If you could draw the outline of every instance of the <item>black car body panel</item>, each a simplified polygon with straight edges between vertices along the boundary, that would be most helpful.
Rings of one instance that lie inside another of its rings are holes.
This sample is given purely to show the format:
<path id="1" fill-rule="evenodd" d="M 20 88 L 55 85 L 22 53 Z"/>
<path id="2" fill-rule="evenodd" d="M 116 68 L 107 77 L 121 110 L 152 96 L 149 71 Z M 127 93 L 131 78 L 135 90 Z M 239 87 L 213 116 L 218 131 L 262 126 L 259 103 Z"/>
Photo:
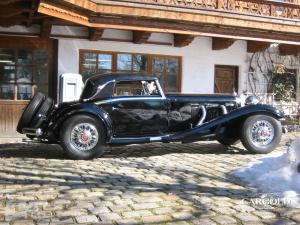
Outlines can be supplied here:
<path id="1" fill-rule="evenodd" d="M 108 75 L 99 75 L 88 79 L 83 90 L 80 100 L 75 102 L 63 103 L 56 107 L 46 119 L 42 127 L 42 134 L 40 138 L 55 141 L 59 141 L 60 130 L 66 120 L 72 116 L 84 114 L 89 115 L 101 120 L 106 130 L 105 138 L 107 145 L 115 145 L 154 142 L 170 142 L 174 141 L 189 142 L 200 140 L 204 138 L 216 138 L 224 136 L 229 137 L 239 137 L 238 129 L 248 116 L 259 114 L 269 115 L 277 119 L 281 119 L 285 116 L 277 109 L 268 105 L 258 104 L 241 107 L 241 103 L 239 97 L 228 95 L 165 94 L 162 91 L 157 78 L 150 76 L 131 74 L 126 75 L 122 74 L 112 74 Z M 156 94 L 152 96 L 114 96 L 115 84 L 121 81 L 143 81 L 155 82 L 158 90 Z"/>

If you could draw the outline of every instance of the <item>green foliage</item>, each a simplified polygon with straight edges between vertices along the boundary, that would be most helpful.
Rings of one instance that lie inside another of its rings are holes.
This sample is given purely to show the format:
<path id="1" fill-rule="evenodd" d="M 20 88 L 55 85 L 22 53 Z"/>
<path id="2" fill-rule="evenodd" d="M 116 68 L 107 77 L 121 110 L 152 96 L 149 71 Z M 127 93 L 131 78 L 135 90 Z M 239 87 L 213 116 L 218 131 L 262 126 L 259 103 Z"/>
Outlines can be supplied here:
<path id="1" fill-rule="evenodd" d="M 296 75 L 292 73 L 284 72 L 286 73 L 272 73 L 272 81 L 273 91 L 275 94 L 275 99 L 281 101 L 289 102 L 296 97 Z"/>

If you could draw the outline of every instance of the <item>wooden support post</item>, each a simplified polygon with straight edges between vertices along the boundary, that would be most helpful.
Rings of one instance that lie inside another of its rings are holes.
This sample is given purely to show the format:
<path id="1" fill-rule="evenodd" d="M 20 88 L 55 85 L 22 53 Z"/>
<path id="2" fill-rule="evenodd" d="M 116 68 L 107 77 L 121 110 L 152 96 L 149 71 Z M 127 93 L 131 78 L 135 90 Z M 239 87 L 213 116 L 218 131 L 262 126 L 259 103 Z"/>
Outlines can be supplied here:
<path id="1" fill-rule="evenodd" d="M 93 28 L 89 28 L 89 40 L 92 41 L 96 41 L 100 40 L 103 34 L 104 30 L 105 29 Z"/>
<path id="2" fill-rule="evenodd" d="M 262 52 L 266 50 L 270 45 L 272 43 L 267 42 L 257 41 L 247 41 L 247 52 L 249 53 Z"/>
<path id="3" fill-rule="evenodd" d="M 280 44 L 279 47 L 279 53 L 281 56 L 292 55 L 297 56 L 300 52 L 300 46 L 296 45 Z"/>
<path id="4" fill-rule="evenodd" d="M 187 46 L 194 40 L 195 36 L 191 35 L 179 34 L 174 34 L 174 46 L 177 47 L 183 47 Z"/>
<path id="5" fill-rule="evenodd" d="M 138 44 L 146 43 L 150 37 L 151 36 L 151 32 L 139 31 L 133 31 L 133 43 Z"/>
<path id="6" fill-rule="evenodd" d="M 51 34 L 52 27 L 52 23 L 51 20 L 43 20 L 41 24 L 40 31 L 40 36 L 43 38 L 49 38 Z"/>
<path id="7" fill-rule="evenodd" d="M 212 50 L 221 50 L 229 48 L 235 41 L 234 39 L 224 38 L 213 37 L 212 40 Z"/>

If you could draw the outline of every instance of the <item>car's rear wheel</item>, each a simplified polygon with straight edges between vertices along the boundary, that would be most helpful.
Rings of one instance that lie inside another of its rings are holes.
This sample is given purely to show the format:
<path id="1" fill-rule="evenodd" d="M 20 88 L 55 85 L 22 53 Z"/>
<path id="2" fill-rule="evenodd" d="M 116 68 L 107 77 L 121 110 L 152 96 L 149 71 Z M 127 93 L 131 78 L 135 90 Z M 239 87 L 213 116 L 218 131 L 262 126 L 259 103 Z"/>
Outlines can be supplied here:
<path id="1" fill-rule="evenodd" d="M 250 152 L 259 154 L 268 153 L 275 149 L 279 143 L 281 139 L 282 134 L 282 130 L 281 123 L 273 117 L 266 115 L 255 115 L 248 118 L 244 123 L 241 132 L 241 140 L 245 148 Z"/>
<path id="2" fill-rule="evenodd" d="M 102 122 L 91 116 L 85 115 L 76 115 L 65 121 L 60 132 L 60 138 L 62 147 L 65 149 L 69 157 L 73 159 L 77 159 L 82 160 L 91 159 L 99 156 L 103 153 L 104 149 L 105 139 L 105 129 Z"/>
<path id="3" fill-rule="evenodd" d="M 39 92 L 38 92 L 29 103 L 25 108 L 18 123 L 17 128 L 17 132 L 22 133 L 23 128 L 28 128 L 36 112 L 39 108 L 43 102 L 44 98 L 45 100 L 45 95 Z"/>

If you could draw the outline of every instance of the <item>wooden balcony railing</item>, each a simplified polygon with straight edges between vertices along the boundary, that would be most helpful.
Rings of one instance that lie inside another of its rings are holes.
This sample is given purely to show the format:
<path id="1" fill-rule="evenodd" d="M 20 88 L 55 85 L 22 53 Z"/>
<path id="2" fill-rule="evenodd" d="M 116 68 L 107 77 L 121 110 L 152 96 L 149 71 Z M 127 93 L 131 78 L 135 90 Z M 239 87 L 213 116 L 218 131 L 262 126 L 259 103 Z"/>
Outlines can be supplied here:
<path id="1" fill-rule="evenodd" d="M 260 16 L 269 17 L 273 17 L 297 20 L 300 20 L 300 0 L 287 0 L 283 1 L 257 0 L 200 0 L 119 0 L 119 2 L 139 3 L 143 4 L 164 6 L 173 7 L 187 8 L 198 9 L 219 10 L 233 12 L 240 14 L 256 15 Z"/>

